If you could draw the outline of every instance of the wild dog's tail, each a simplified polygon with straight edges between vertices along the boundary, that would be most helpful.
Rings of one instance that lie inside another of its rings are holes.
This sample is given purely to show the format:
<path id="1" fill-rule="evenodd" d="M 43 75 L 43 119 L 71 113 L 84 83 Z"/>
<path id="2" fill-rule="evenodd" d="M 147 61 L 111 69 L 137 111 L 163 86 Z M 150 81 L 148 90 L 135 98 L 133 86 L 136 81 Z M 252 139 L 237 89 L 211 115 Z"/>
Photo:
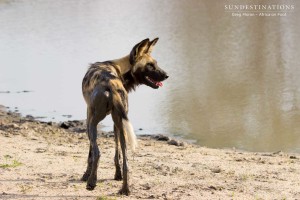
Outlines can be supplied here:
<path id="1" fill-rule="evenodd" d="M 129 120 L 122 119 L 123 126 L 124 128 L 125 133 L 126 131 L 127 140 L 129 141 L 131 149 L 133 150 L 131 151 L 135 151 L 135 150 L 137 146 L 137 139 L 133 129 L 132 125 L 129 121 Z"/>
<path id="2" fill-rule="evenodd" d="M 112 95 L 113 103 L 114 107 L 122 119 L 122 123 L 124 131 L 126 142 L 128 141 L 131 149 L 134 151 L 137 146 L 137 139 L 132 126 L 128 118 L 126 110 L 127 98 L 126 96 L 125 98 L 126 92 L 125 90 L 122 86 L 121 90 L 120 88 L 113 87 L 111 91 L 112 91 Z"/>

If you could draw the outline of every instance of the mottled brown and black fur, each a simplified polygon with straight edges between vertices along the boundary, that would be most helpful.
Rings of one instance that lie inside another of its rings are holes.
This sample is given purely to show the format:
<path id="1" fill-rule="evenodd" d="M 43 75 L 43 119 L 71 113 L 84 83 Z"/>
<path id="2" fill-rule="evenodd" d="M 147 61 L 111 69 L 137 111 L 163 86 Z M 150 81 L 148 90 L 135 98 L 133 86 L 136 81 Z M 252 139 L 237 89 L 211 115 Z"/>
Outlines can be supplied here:
<path id="1" fill-rule="evenodd" d="M 84 98 L 87 104 L 87 131 L 90 143 L 87 169 L 82 178 L 83 181 L 87 181 L 87 189 L 92 190 L 96 187 L 98 161 L 100 157 L 100 152 L 96 141 L 97 137 L 97 124 L 110 113 L 114 122 L 115 146 L 115 165 L 116 169 L 115 174 L 115 180 L 123 180 L 123 185 L 120 191 L 121 194 L 129 195 L 130 191 L 128 185 L 129 177 L 128 172 L 129 170 L 127 160 L 127 144 L 128 142 L 133 150 L 137 144 L 135 134 L 127 116 L 128 110 L 128 98 L 127 93 L 135 89 L 139 85 L 144 84 L 156 89 L 162 84 L 159 82 L 168 78 L 166 72 L 159 68 L 156 61 L 152 58 L 150 54 L 158 39 L 157 38 L 152 41 L 146 39 L 135 45 L 129 55 L 119 59 L 103 62 L 96 62 L 90 66 L 82 82 L 82 89 Z M 120 158 L 119 149 L 119 145 L 121 146 L 123 162 L 123 174 L 122 174 L 119 160 Z"/>

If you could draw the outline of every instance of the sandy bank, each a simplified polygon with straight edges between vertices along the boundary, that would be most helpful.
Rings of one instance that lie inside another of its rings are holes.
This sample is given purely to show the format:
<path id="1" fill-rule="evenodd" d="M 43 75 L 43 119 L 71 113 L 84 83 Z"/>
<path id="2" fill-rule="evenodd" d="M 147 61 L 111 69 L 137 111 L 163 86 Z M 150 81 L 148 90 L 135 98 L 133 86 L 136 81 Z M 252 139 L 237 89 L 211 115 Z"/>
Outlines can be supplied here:
<path id="1" fill-rule="evenodd" d="M 129 162 L 131 169 L 131 184 L 132 194 L 128 197 L 118 196 L 117 193 L 121 186 L 121 182 L 113 180 L 114 174 L 114 139 L 108 135 L 103 135 L 98 140 L 101 152 L 97 186 L 94 191 L 86 191 L 84 182 L 79 181 L 85 169 L 88 150 L 88 140 L 84 133 L 73 133 L 74 130 L 64 129 L 52 124 L 42 123 L 0 110 L 0 199 L 131 199 L 296 199 L 300 199 L 300 154 L 287 154 L 282 152 L 268 153 L 254 153 L 229 150 L 210 149 L 189 144 L 171 145 L 164 141 L 158 141 L 149 137 L 139 137 L 139 147 L 136 153 L 129 152 Z"/>

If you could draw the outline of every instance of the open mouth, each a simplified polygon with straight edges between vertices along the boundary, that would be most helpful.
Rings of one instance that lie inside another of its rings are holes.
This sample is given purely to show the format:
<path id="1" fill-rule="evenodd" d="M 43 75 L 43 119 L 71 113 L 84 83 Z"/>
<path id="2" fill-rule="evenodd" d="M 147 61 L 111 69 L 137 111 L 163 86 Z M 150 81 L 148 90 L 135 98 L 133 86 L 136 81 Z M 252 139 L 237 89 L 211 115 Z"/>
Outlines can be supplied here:
<path id="1" fill-rule="evenodd" d="M 163 85 L 163 83 L 159 81 L 156 81 L 152 79 L 148 76 L 145 77 L 147 81 L 148 81 L 154 85 L 158 87 L 162 87 Z"/>

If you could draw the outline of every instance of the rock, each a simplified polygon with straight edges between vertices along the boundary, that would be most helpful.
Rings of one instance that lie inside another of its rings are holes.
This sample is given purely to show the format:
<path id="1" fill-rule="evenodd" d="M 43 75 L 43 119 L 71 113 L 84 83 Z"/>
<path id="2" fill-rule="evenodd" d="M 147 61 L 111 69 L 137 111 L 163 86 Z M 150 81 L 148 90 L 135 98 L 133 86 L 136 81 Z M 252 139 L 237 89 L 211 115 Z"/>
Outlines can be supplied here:
<path id="1" fill-rule="evenodd" d="M 46 125 L 52 126 L 53 124 L 54 123 L 50 121 L 46 123 L 48 124 Z"/>
<path id="2" fill-rule="evenodd" d="M 81 133 L 85 133 L 86 132 L 86 128 L 77 128 L 77 127 L 73 129 L 74 132 Z"/>
<path id="3" fill-rule="evenodd" d="M 169 143 L 167 144 L 172 145 L 179 146 L 181 144 L 179 142 L 173 139 L 167 142 Z"/>
<path id="4" fill-rule="evenodd" d="M 32 140 L 38 140 L 38 138 L 33 136 L 34 137 L 29 138 Z"/>
<path id="5" fill-rule="evenodd" d="M 147 184 L 142 185 L 143 189 L 146 190 L 150 190 L 151 189 L 151 185 L 150 187 L 149 183 L 145 183 Z"/>
<path id="6" fill-rule="evenodd" d="M 291 156 L 288 158 L 293 159 L 297 159 L 297 157 L 295 156 Z"/>
<path id="7" fill-rule="evenodd" d="M 171 139 L 167 136 L 165 136 L 160 134 L 153 137 L 155 138 L 155 139 L 159 141 L 168 141 Z"/>
<path id="8" fill-rule="evenodd" d="M 244 161 L 240 158 L 235 158 L 235 161 L 239 162 Z"/>
<path id="9" fill-rule="evenodd" d="M 209 189 L 216 190 L 218 189 L 214 186 L 209 186 Z"/>
<path id="10" fill-rule="evenodd" d="M 26 115 L 25 117 L 27 120 L 34 121 L 35 118 L 31 115 Z"/>
<path id="11" fill-rule="evenodd" d="M 183 147 L 187 145 L 183 142 L 178 141 L 178 140 L 173 139 L 169 141 L 168 142 L 169 145 L 182 146 Z"/>
<path id="12" fill-rule="evenodd" d="M 186 143 L 184 142 L 180 142 L 179 145 L 180 146 L 184 147 L 185 145 L 186 147 Z"/>
<path id="13" fill-rule="evenodd" d="M 68 122 L 65 122 L 61 123 L 60 127 L 64 129 L 69 129 L 70 128 L 70 124 Z"/>
<path id="14" fill-rule="evenodd" d="M 214 173 L 220 173 L 221 171 L 222 170 L 218 167 L 217 167 L 210 170 Z"/>

